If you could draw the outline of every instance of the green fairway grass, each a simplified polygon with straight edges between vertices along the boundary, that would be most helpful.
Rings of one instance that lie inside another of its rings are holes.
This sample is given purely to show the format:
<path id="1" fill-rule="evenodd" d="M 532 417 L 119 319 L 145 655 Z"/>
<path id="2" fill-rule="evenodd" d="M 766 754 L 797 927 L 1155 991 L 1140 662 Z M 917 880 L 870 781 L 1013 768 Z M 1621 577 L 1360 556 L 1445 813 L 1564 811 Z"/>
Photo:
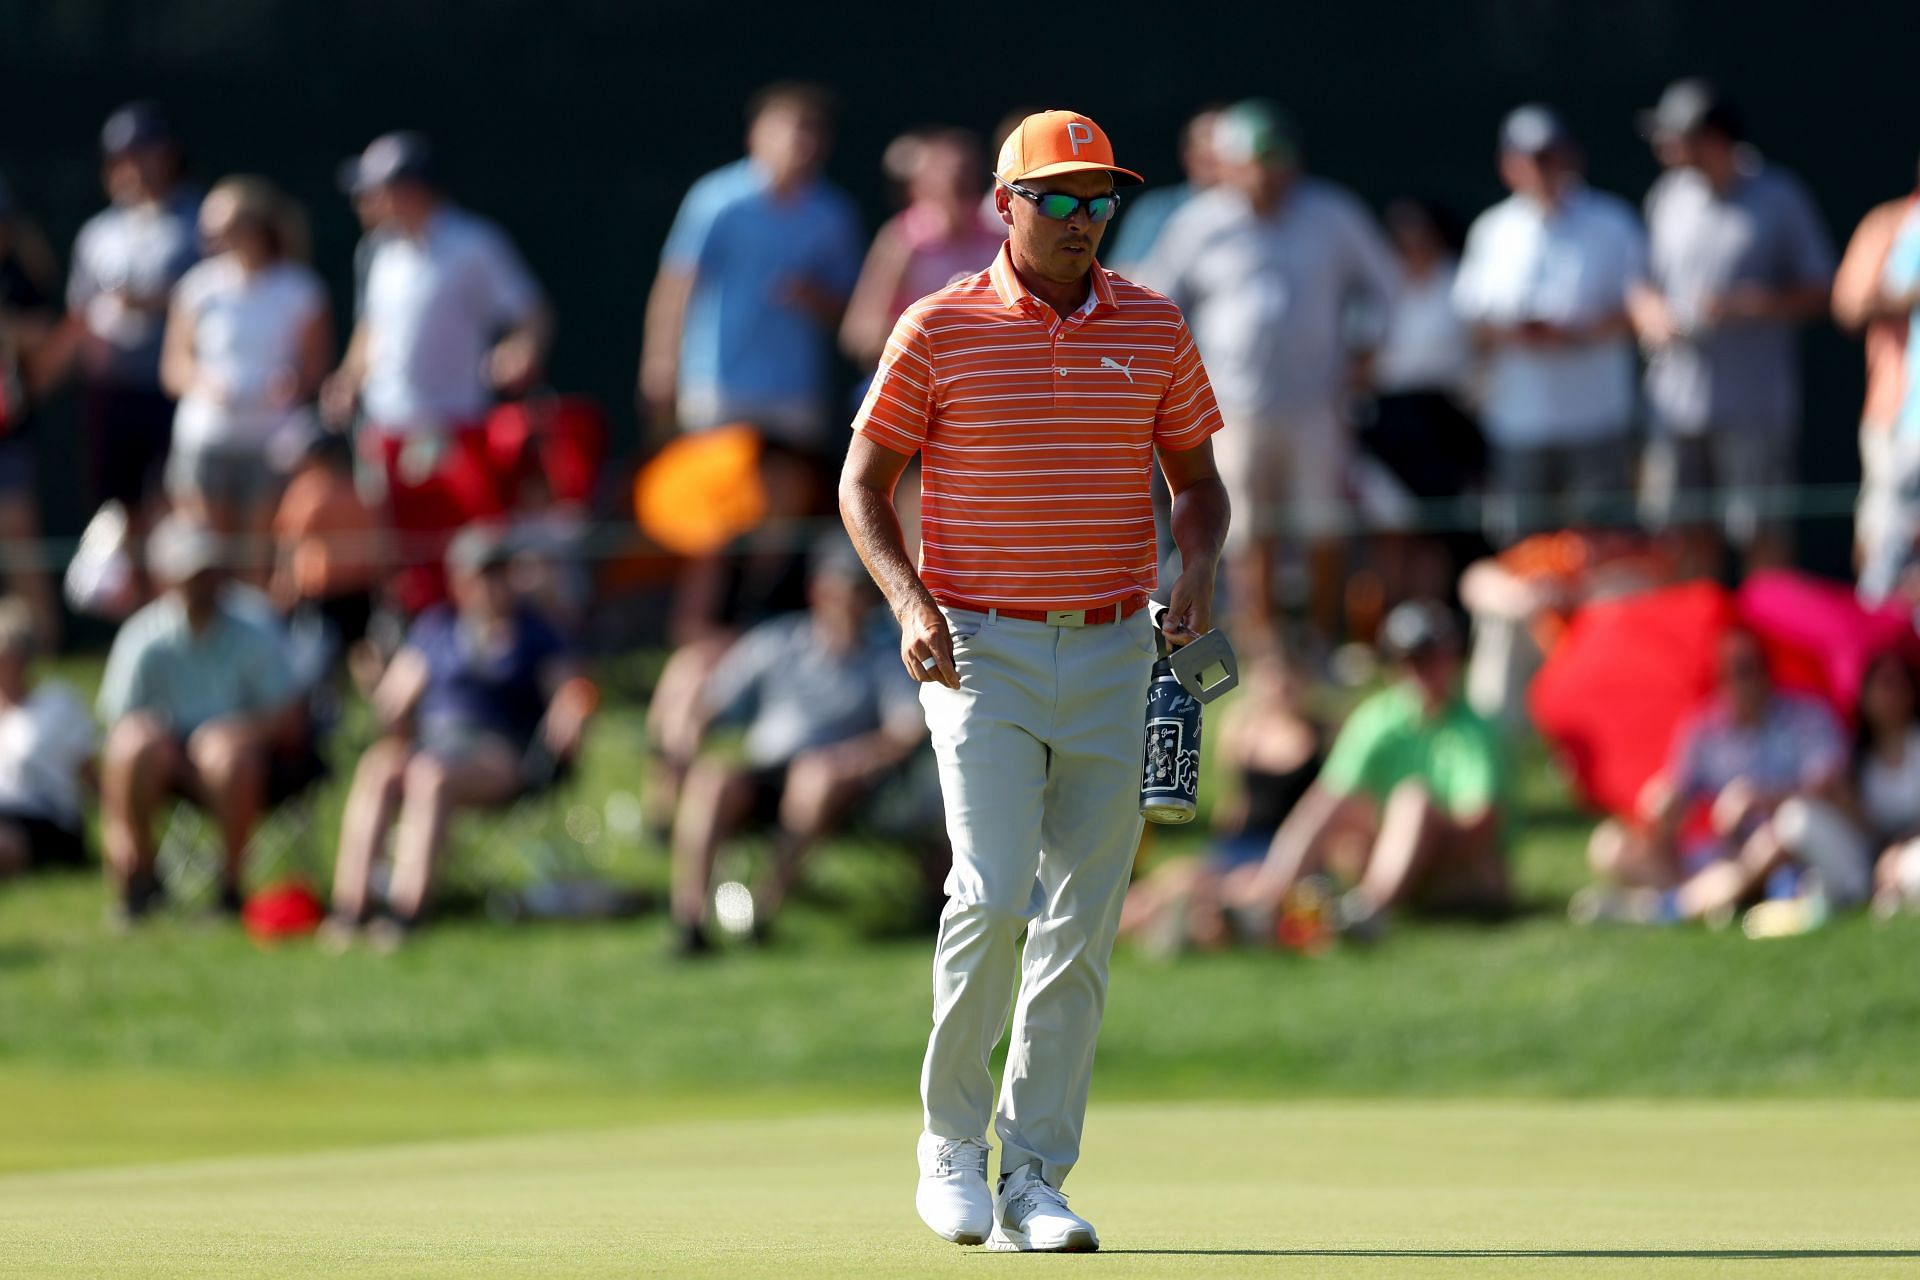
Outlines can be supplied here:
<path id="1" fill-rule="evenodd" d="M 909 931 L 916 875 L 901 854 L 867 841 L 838 840 L 819 853 L 770 948 L 731 947 L 700 964 L 669 960 L 662 919 L 512 926 L 453 912 L 395 956 L 325 954 L 305 939 L 267 950 L 191 911 L 173 912 L 122 938 L 104 928 L 98 877 L 56 873 L 0 886 L 0 1274 L 920 1275 L 1002 1266 L 1076 1266 L 1092 1273 L 1339 1276 L 1920 1274 L 1920 921 L 1847 918 L 1807 938 L 1761 945 L 1700 929 L 1574 931 L 1563 919 L 1588 825 L 1536 753 L 1519 770 L 1518 916 L 1496 927 L 1398 922 L 1381 943 L 1315 957 L 1248 951 L 1157 961 L 1123 948 L 1115 960 L 1085 1164 L 1070 1189 L 1106 1236 L 1102 1258 L 1026 1264 L 942 1245 L 916 1224 L 911 1207 L 917 1076 L 928 1024 L 930 939 Z M 560 808 L 596 814 L 636 787 L 640 712 L 612 700 Z M 658 844 L 630 836 L 601 851 L 615 879 L 657 894 L 667 872 Z M 351 716 L 317 812 L 328 849 L 359 728 Z M 1192 830 L 1156 833 L 1150 859 L 1201 848 Z M 744 873 L 751 841 L 727 857 L 728 874 Z"/>
<path id="2" fill-rule="evenodd" d="M 902 1277 L 1024 1272 L 1086 1276 L 1900 1276 L 1919 1269 L 1920 1107 L 1910 1104 L 1428 1104 L 1096 1106 L 1072 1196 L 1103 1233 L 1099 1257 L 1022 1260 L 944 1244 L 913 1217 L 912 1107 L 777 1119 L 672 1121 L 617 1129 L 0 1178 L 0 1269 L 29 1275 L 401 1275 Z"/>

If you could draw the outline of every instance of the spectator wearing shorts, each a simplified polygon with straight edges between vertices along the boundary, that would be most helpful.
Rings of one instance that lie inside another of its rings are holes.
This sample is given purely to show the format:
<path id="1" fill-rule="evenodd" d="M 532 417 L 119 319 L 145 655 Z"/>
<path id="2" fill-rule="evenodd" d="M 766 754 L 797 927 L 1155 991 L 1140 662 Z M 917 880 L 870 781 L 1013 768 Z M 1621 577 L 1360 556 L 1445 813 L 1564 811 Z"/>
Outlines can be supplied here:
<path id="1" fill-rule="evenodd" d="M 1892 585 L 1893 571 L 1910 549 L 1920 500 L 1920 439 L 1903 439 L 1895 429 L 1906 395 L 1906 360 L 1912 301 L 1888 290 L 1886 272 L 1890 254 L 1904 227 L 1912 224 L 1920 207 L 1920 190 L 1879 204 L 1863 218 L 1849 241 L 1834 277 L 1831 314 L 1841 330 L 1861 337 L 1865 348 L 1866 386 L 1859 428 L 1862 480 L 1855 525 L 1855 566 L 1862 579 L 1862 596 L 1872 603 L 1884 597 Z"/>
<path id="2" fill-rule="evenodd" d="M 1303 535 L 1308 541 L 1311 618 L 1323 639 L 1337 636 L 1341 612 L 1350 427 L 1345 407 L 1352 372 L 1347 320 L 1354 302 L 1366 298 L 1390 306 L 1400 284 L 1392 250 L 1365 207 L 1351 193 L 1302 171 L 1298 137 L 1287 116 L 1271 104 L 1254 101 L 1224 109 L 1213 134 L 1223 180 L 1172 215 L 1140 274 L 1140 281 L 1174 299 L 1186 314 L 1228 427 L 1218 439 L 1219 461 L 1236 516 L 1230 535 L 1228 574 L 1232 609 L 1254 631 L 1270 627 L 1273 584 L 1282 536 Z"/>
<path id="3" fill-rule="evenodd" d="M 1577 924 L 1611 920 L 1650 923 L 1696 918 L 1733 903 L 1763 880 L 1789 844 L 1817 854 L 1789 829 L 1805 830 L 1809 812 L 1824 820 L 1847 767 L 1847 746 L 1836 718 L 1821 701 L 1776 689 L 1761 642 L 1752 632 L 1735 629 L 1721 641 L 1719 688 L 1712 700 L 1678 727 L 1669 764 L 1647 785 L 1640 802 L 1640 822 L 1631 826 L 1612 819 L 1600 824 L 1589 841 L 1589 864 L 1601 883 L 1575 897 L 1569 912 Z M 1857 901 L 1864 897 L 1865 866 L 1829 877 L 1836 887 L 1847 884 Z"/>
<path id="4" fill-rule="evenodd" d="M 165 479 L 172 502 L 223 535 L 238 535 L 241 577 L 264 586 L 269 566 L 267 531 L 280 484 L 271 459 L 272 447 L 294 427 L 301 407 L 312 401 L 334 358 L 330 311 L 323 282 L 306 264 L 305 220 L 284 194 L 262 178 L 234 177 L 216 184 L 200 207 L 202 242 L 216 254 L 187 271 L 175 290 L 162 354 L 162 382 L 178 400 Z"/>
<path id="5" fill-rule="evenodd" d="M 813 555 L 806 613 L 773 619 L 752 629 L 725 655 L 706 683 L 693 736 L 701 742 L 716 725 L 744 727 L 741 759 L 706 754 L 695 761 L 681 792 L 673 830 L 673 911 L 680 954 L 700 954 L 710 947 L 705 929 L 714 863 L 722 842 L 748 823 L 775 827 L 775 859 L 756 894 L 755 921 L 761 929 L 778 912 L 812 846 L 842 822 L 851 808 L 908 759 L 927 737 L 915 686 L 895 660 L 893 638 L 876 621 L 875 596 L 863 566 L 846 540 L 832 537 Z"/>
<path id="6" fill-rule="evenodd" d="M 86 863 L 82 793 L 91 773 L 96 736 L 88 709 L 72 688 L 59 680 L 32 681 L 29 673 L 36 646 L 31 610 L 18 598 L 0 599 L 0 879 L 51 866 L 80 867 Z"/>
<path id="7" fill-rule="evenodd" d="M 336 426 L 346 426 L 357 405 L 365 423 L 358 445 L 385 478 L 386 504 L 402 567 L 396 586 L 401 607 L 415 614 L 445 595 L 444 556 L 453 530 L 472 520 L 497 517 L 503 508 L 500 486 L 487 452 L 484 419 L 498 394 L 523 394 L 541 378 L 553 330 L 549 309 L 522 258 L 502 230 L 447 198 L 431 143 L 418 133 L 396 132 L 378 138 L 342 168 L 341 180 L 364 217 L 374 220 L 360 312 L 344 362 L 323 388 L 322 407 Z"/>
<path id="8" fill-rule="evenodd" d="M 1679 531 L 1688 573 L 1714 575 L 1720 570 L 1722 542 L 1712 517 L 1749 568 L 1786 563 L 1791 543 L 1782 522 L 1789 489 L 1796 483 L 1800 382 L 1796 330 L 1826 313 L 1834 266 L 1832 246 L 1812 201 L 1799 180 L 1755 151 L 1733 106 L 1704 80 L 1683 80 L 1671 85 L 1641 122 L 1665 170 L 1645 199 L 1650 248 L 1650 280 L 1631 300 L 1635 327 L 1648 354 L 1646 389 L 1653 430 L 1646 477 L 1646 504 L 1656 524 Z"/>
<path id="9" fill-rule="evenodd" d="M 831 431 L 831 341 L 860 268 L 860 222 L 851 198 L 820 175 L 831 146 L 835 102 L 826 90 L 809 84 L 783 83 L 762 90 L 748 105 L 747 156 L 706 175 L 691 187 L 673 223 L 648 302 L 639 385 L 643 421 L 697 431 L 735 422 L 752 423 L 767 441 L 805 456 L 820 469 L 837 458 L 838 441 Z"/>
<path id="10" fill-rule="evenodd" d="M 1226 887 L 1227 901 L 1260 920 L 1275 918 L 1302 879 L 1357 857 L 1346 869 L 1358 882 L 1336 905 L 1334 922 L 1342 931 L 1364 937 L 1377 933 L 1389 911 L 1408 905 L 1431 911 L 1485 914 L 1503 911 L 1509 903 L 1509 883 L 1503 848 L 1502 757 L 1496 729 L 1470 709 L 1458 689 L 1462 658 L 1459 630 L 1451 614 L 1435 601 L 1408 601 L 1390 612 L 1381 629 L 1381 650 L 1399 668 L 1399 678 L 1358 706 L 1340 731 L 1316 781 L 1279 829 L 1263 862 L 1230 874 Z"/>
<path id="11" fill-rule="evenodd" d="M 1499 169 L 1511 195 L 1472 224 L 1454 293 L 1456 308 L 1472 327 L 1488 359 L 1483 424 L 1490 447 L 1492 498 L 1487 507 L 1489 534 L 1500 546 L 1547 529 L 1615 522 L 1632 517 L 1631 433 L 1635 413 L 1634 354 L 1626 310 L 1629 291 L 1645 274 L 1645 246 L 1638 222 L 1627 203 L 1584 184 L 1579 146 L 1553 109 L 1533 103 L 1512 111 L 1500 130 Z"/>
<path id="12" fill-rule="evenodd" d="M 245 851 L 266 802 L 273 746 L 285 737 L 299 710 L 286 640 L 266 613 L 245 603 L 229 583 L 227 541 L 187 515 L 175 514 L 156 525 L 148 546 L 150 573 L 164 593 L 132 616 L 116 635 L 102 680 L 97 708 L 107 728 L 102 775 L 102 819 L 107 871 L 121 921 L 132 924 L 160 900 L 154 870 L 156 823 L 168 799 L 181 796 L 208 810 L 218 825 L 225 854 L 219 901 L 223 911 L 239 913 Z"/>
<path id="13" fill-rule="evenodd" d="M 174 405 L 161 385 L 160 364 L 165 319 L 174 285 L 200 255 L 196 228 L 200 194 L 185 182 L 182 150 L 170 123 L 153 103 L 136 101 L 114 112 L 102 129 L 103 180 L 112 204 L 83 225 L 73 249 L 66 303 L 77 335 L 83 390 L 83 408 L 94 502 L 118 501 L 127 509 L 137 541 L 155 512 L 172 431 Z"/>
<path id="14" fill-rule="evenodd" d="M 512 549 L 501 525 L 475 524 L 456 535 L 447 554 L 452 603 L 435 606 L 418 617 L 371 698 L 386 735 L 367 749 L 356 769 L 342 822 L 328 935 L 334 945 L 349 943 L 364 925 L 373 928 L 367 941 L 384 950 L 421 922 L 455 810 L 497 807 L 552 779 L 539 762 L 566 762 L 575 758 L 594 699 L 554 628 L 515 597 L 508 575 Z M 373 918 L 372 877 L 392 837 L 393 867 L 387 917 Z"/>

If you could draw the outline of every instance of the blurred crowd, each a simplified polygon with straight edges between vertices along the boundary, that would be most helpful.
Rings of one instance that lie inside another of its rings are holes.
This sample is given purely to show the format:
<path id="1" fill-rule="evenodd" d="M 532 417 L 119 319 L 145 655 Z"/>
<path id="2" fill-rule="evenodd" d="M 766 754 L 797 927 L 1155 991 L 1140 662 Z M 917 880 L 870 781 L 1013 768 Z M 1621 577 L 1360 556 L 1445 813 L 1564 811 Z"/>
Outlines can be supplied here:
<path id="1" fill-rule="evenodd" d="M 164 111 L 141 101 L 113 113 L 99 139 L 107 202 L 60 259 L 0 178 L 0 552 L 11 595 L 0 607 L 0 873 L 83 860 L 92 803 L 116 920 L 133 924 L 169 898 L 162 832 L 177 803 L 205 813 L 219 849 L 213 899 L 238 915 L 261 823 L 326 776 L 344 696 L 365 698 L 375 727 L 352 769 L 322 936 L 394 944 L 425 918 L 459 811 L 500 811 L 566 783 L 599 697 L 586 661 L 596 604 L 617 588 L 607 548 L 663 553 L 673 568 L 657 631 L 670 651 L 648 694 L 644 814 L 671 853 L 676 948 L 708 951 L 714 926 L 764 938 L 817 842 L 855 830 L 907 847 L 934 901 L 946 859 L 920 712 L 877 597 L 831 514 L 851 409 L 839 358 L 869 374 L 911 302 L 989 265 L 1006 238 L 987 192 L 990 139 L 947 125 L 903 133 L 881 157 L 897 206 L 868 242 L 855 201 L 825 177 L 836 104 L 822 87 L 783 82 L 748 103 L 744 155 L 697 180 L 681 201 L 646 301 L 636 394 L 643 442 L 632 467 L 612 463 L 604 409 L 548 382 L 556 314 L 507 231 L 456 200 L 428 137 L 389 132 L 342 165 L 339 186 L 361 228 L 344 346 L 299 207 L 269 178 L 234 174 L 202 188 Z M 1403 909 L 1497 917 L 1513 908 L 1514 750 L 1536 732 L 1569 756 L 1582 799 L 1610 812 L 1588 849 L 1595 882 L 1571 907 L 1582 923 L 1742 919 L 1759 936 L 1816 927 L 1835 908 L 1920 900 L 1920 771 L 1911 626 L 1920 590 L 1920 351 L 1906 337 L 1920 294 L 1920 197 L 1900 192 L 1865 215 L 1840 258 L 1809 194 L 1712 83 L 1683 79 L 1632 120 L 1663 170 L 1639 206 L 1589 183 L 1581 142 L 1548 104 L 1519 105 L 1490 131 L 1503 200 L 1470 219 L 1411 192 L 1374 209 L 1309 168 L 1304 134 L 1284 109 L 1260 99 L 1205 107 L 1182 130 L 1183 180 L 1127 195 L 1100 258 L 1183 307 L 1228 425 L 1215 442 L 1234 503 L 1221 613 L 1244 658 L 1246 688 L 1209 729 L 1226 777 L 1209 853 L 1143 861 L 1123 928 L 1159 949 L 1374 938 Z M 1843 675 L 1803 679 L 1809 640 L 1757 622 L 1745 590 L 1663 651 L 1688 583 L 1790 585 L 1803 444 L 1798 331 L 1830 321 L 1866 343 L 1854 584 L 1813 611 L 1872 643 Z M 1694 683 L 1649 681 L 1633 795 L 1607 792 L 1607 750 L 1542 711 L 1542 686 L 1605 706 L 1613 676 L 1582 638 L 1627 604 L 1646 608 L 1647 655 L 1691 655 Z M 70 563 L 54 563 L 40 529 L 36 415 L 74 387 L 93 519 Z M 93 718 L 72 689 L 28 670 L 61 645 L 66 606 L 118 624 Z M 770 846 L 757 884 L 716 883 L 729 845 L 749 833 Z M 1163 581 L 1176 569 L 1161 493 Z"/>

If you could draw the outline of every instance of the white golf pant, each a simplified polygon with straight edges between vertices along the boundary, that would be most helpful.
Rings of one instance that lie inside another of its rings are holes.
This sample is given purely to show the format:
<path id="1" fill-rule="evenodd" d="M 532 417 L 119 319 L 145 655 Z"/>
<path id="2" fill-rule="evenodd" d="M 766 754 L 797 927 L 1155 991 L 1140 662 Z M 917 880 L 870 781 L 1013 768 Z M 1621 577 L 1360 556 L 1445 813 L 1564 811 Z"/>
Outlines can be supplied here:
<path id="1" fill-rule="evenodd" d="M 1146 610 L 1118 623 L 1073 629 L 962 610 L 947 610 L 962 688 L 925 684 L 920 691 L 938 761 L 953 858 L 933 968 L 933 1027 L 921 1078 L 926 1130 L 943 1138 L 982 1137 L 994 1106 L 990 1056 L 1012 1017 L 1012 1032 L 997 1117 L 1003 1172 L 1037 1162 L 1046 1181 L 1058 1188 L 1078 1157 L 1094 1052 L 1105 999 L 1110 955 L 1141 827 L 1138 809 L 1147 686 L 1156 647 Z M 1027 935 L 1014 999 L 1018 942 L 1023 927 Z"/>

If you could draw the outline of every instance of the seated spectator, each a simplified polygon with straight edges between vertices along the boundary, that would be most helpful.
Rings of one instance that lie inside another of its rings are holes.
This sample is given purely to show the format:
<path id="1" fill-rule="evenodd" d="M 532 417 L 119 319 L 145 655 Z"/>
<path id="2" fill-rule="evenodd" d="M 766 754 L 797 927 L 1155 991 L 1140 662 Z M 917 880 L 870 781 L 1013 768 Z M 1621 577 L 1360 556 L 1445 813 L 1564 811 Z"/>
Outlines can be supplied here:
<path id="1" fill-rule="evenodd" d="M 1796 795 L 1779 803 L 1772 822 L 1759 827 L 1734 857 L 1711 861 L 1666 895 L 1651 889 L 1625 891 L 1608 899 L 1597 915 L 1641 921 L 1730 918 L 1733 909 L 1764 888 L 1768 899 L 1748 911 L 1744 928 L 1751 937 L 1775 937 L 1805 932 L 1822 924 L 1832 909 L 1861 906 L 1874 888 L 1876 858 L 1888 864 L 1879 881 L 1883 888 L 1894 883 L 1906 850 L 1920 835 L 1920 737 L 1913 675 L 1899 655 L 1890 652 L 1877 657 L 1864 674 L 1856 714 L 1857 731 L 1850 766 L 1820 795 Z M 1591 894 L 1576 918 L 1584 918 L 1597 899 Z"/>
<path id="2" fill-rule="evenodd" d="M 1170 860 L 1134 883 L 1122 911 L 1121 934 L 1141 940 L 1150 950 L 1167 953 L 1189 943 L 1204 950 L 1223 947 L 1231 940 L 1221 895 L 1222 880 L 1239 869 L 1263 862 L 1279 828 L 1318 775 L 1324 754 L 1325 732 L 1303 706 L 1309 685 L 1301 667 L 1277 647 L 1246 655 L 1242 695 L 1228 705 L 1216 738 L 1222 760 L 1238 779 L 1238 791 L 1214 811 L 1214 846 L 1207 855 Z"/>
<path id="3" fill-rule="evenodd" d="M 1813 856 L 1815 847 L 1804 838 L 1810 825 L 1826 826 L 1846 764 L 1846 749 L 1837 719 L 1821 702 L 1775 689 L 1760 640 L 1751 631 L 1733 630 L 1722 640 L 1719 693 L 1677 730 L 1670 764 L 1648 784 L 1641 803 L 1643 825 L 1634 829 L 1611 819 L 1596 829 L 1589 843 L 1589 863 L 1602 882 L 1576 895 L 1569 912 L 1577 923 L 1612 921 L 1648 923 L 1693 919 L 1729 909 L 1759 886 L 1794 845 L 1802 856 Z M 1829 890 L 1864 896 L 1864 866 L 1839 876 L 1828 863 Z"/>
<path id="4" fill-rule="evenodd" d="M 356 769 L 343 818 L 327 939 L 333 946 L 348 943 L 362 926 L 370 926 L 368 941 L 381 950 L 398 944 L 423 918 L 437 861 L 456 809 L 497 807 L 550 781 L 558 765 L 575 757 L 594 701 L 590 686 L 577 675 L 563 643 L 548 623 L 517 600 L 507 579 L 512 547 L 498 526 L 474 524 L 457 535 L 448 552 L 447 569 L 454 604 L 433 607 L 418 618 L 372 696 L 386 735 L 369 747 Z M 371 919 L 371 876 L 392 831 L 394 845 L 389 917 Z"/>
<path id="5" fill-rule="evenodd" d="M 752 629 L 730 650 L 708 680 L 695 715 L 693 738 L 702 743 L 715 725 L 744 726 L 744 760 L 700 756 L 687 776 L 673 824 L 673 909 L 681 954 L 698 954 L 710 947 L 704 928 L 715 858 L 723 842 L 749 822 L 770 823 L 777 828 L 775 861 L 756 896 L 756 926 L 762 933 L 785 899 L 811 846 L 838 825 L 853 805 L 911 756 L 926 734 L 913 683 L 901 669 L 889 629 L 872 626 L 874 596 L 864 569 L 846 540 L 836 537 L 814 556 L 808 587 L 808 612 L 771 620 Z"/>
<path id="6" fill-rule="evenodd" d="M 49 866 L 79 867 L 86 861 L 81 795 L 83 782 L 90 780 L 96 737 L 84 703 L 66 683 L 57 680 L 31 681 L 29 667 L 36 649 L 33 613 L 24 600 L 0 599 L 0 879 Z"/>
<path id="7" fill-rule="evenodd" d="M 180 514 L 162 520 L 148 541 L 149 572 L 165 593 L 131 617 L 115 638 L 102 681 L 98 709 L 107 728 L 102 775 L 103 838 L 109 875 L 122 922 L 135 922 L 157 904 L 160 893 L 154 870 L 156 820 L 168 799 L 176 794 L 208 810 L 219 828 L 225 856 L 218 901 L 223 911 L 239 912 L 245 850 L 266 802 L 271 752 L 299 715 L 286 643 L 265 613 L 228 591 L 227 543 L 208 527 Z"/>
<path id="8" fill-rule="evenodd" d="M 351 447 L 343 435 L 324 431 L 313 436 L 295 470 L 272 520 L 277 549 L 271 588 L 274 604 L 289 617 L 313 616 L 323 622 L 335 651 L 351 655 L 366 636 L 387 551 L 387 534 L 378 514 L 364 501 L 355 487 Z"/>
<path id="9" fill-rule="evenodd" d="M 1674 557 L 1664 546 L 1633 530 L 1561 530 L 1529 536 L 1499 554 L 1470 563 L 1460 579 L 1460 597 L 1472 619 L 1472 647 L 1466 677 L 1467 699 L 1477 712 L 1514 733 L 1526 723 L 1525 695 L 1529 683 L 1577 609 L 1585 603 L 1634 594 L 1673 581 Z"/>
<path id="10" fill-rule="evenodd" d="M 1280 828 L 1263 863 L 1230 875 L 1226 888 L 1228 901 L 1258 919 L 1274 918 L 1303 878 L 1339 866 L 1344 854 L 1357 848 L 1354 888 L 1337 903 L 1334 922 L 1345 932 L 1365 937 L 1378 933 L 1386 913 L 1405 904 L 1437 912 L 1493 913 L 1509 905 L 1509 883 L 1504 858 L 1500 747 L 1494 728 L 1469 708 L 1457 688 L 1461 667 L 1460 635 L 1450 612 L 1433 601 L 1409 601 L 1390 611 L 1382 627 L 1382 648 L 1400 670 L 1400 678 L 1359 705 L 1340 732 L 1318 778 Z"/>

